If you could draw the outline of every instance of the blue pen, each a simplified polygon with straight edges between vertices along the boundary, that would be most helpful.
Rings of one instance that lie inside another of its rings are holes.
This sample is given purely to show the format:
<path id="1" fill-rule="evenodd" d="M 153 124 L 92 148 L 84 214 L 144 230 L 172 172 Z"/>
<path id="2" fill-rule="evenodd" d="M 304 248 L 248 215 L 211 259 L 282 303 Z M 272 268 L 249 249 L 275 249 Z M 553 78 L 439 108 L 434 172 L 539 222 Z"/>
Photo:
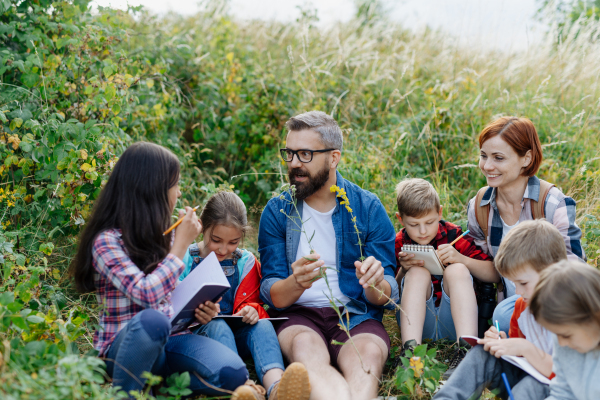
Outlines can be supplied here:
<path id="1" fill-rule="evenodd" d="M 502 373 L 502 377 L 508 394 L 511 400 L 515 400 L 510 387 L 507 377 L 505 373 Z"/>
<path id="2" fill-rule="evenodd" d="M 500 330 L 498 320 L 495 320 L 495 326 L 498 332 L 499 338 L 500 339 L 501 339 L 500 332 Z"/>

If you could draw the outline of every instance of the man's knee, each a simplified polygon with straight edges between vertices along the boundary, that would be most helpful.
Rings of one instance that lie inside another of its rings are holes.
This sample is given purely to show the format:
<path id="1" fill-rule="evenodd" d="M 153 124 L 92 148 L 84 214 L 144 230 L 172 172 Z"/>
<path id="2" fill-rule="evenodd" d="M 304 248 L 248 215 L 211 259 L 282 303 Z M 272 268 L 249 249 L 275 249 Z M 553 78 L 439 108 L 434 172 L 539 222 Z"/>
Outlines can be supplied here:
<path id="1" fill-rule="evenodd" d="M 389 349 L 383 340 L 375 335 L 366 334 L 362 334 L 353 337 L 355 347 L 347 343 L 342 349 L 338 357 L 338 363 L 341 369 L 345 370 L 358 366 L 362 369 L 358 355 L 359 354 L 365 364 L 371 367 L 378 369 L 383 366 L 388 356 Z"/>
<path id="2" fill-rule="evenodd" d="M 163 313 L 153 309 L 146 309 L 138 313 L 140 324 L 151 340 L 159 342 L 166 341 L 170 333 L 171 328 L 171 324 L 168 318 Z"/>
<path id="3" fill-rule="evenodd" d="M 329 354 L 324 341 L 317 333 L 311 330 L 302 330 L 295 334 L 291 340 L 289 341 L 290 345 L 286 352 L 291 361 L 300 361 L 304 363 L 313 362 L 329 362 Z"/>

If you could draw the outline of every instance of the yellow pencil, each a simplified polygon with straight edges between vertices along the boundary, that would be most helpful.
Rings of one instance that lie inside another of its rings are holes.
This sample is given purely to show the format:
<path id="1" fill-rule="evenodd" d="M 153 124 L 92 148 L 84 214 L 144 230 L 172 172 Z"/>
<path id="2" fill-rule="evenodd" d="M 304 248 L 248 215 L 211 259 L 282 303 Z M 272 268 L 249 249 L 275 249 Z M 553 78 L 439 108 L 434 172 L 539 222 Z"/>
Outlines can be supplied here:
<path id="1" fill-rule="evenodd" d="M 452 246 L 461 238 L 466 235 L 471 231 L 469 230 L 468 230 L 463 233 L 463 234 L 458 237 L 451 243 L 449 244 Z"/>
<path id="2" fill-rule="evenodd" d="M 176 222 L 168 229 L 163 233 L 163 235 L 167 235 L 169 233 L 178 226 L 179 226 L 185 217 L 182 217 Z M 196 207 L 192 209 L 193 212 L 197 211 L 200 206 L 196 206 Z"/>

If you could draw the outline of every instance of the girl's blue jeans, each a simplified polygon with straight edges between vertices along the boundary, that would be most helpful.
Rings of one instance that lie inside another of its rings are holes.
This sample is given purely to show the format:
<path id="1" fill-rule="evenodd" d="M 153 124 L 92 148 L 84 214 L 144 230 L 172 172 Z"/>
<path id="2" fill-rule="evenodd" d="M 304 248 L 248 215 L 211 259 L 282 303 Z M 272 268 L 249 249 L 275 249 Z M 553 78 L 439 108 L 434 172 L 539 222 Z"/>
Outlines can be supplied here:
<path id="1" fill-rule="evenodd" d="M 248 379 L 248 372 L 244 363 L 238 354 L 215 340 L 192 334 L 169 336 L 171 325 L 169 319 L 161 312 L 151 309 L 147 309 L 136 314 L 124 328 L 116 336 L 106 355 L 107 374 L 112 377 L 114 387 L 118 386 L 128 393 L 133 390 L 143 390 L 146 379 L 141 376 L 147 371 L 165 378 L 174 373 L 189 372 L 191 380 L 189 389 L 195 394 L 226 395 L 227 393 L 217 389 L 234 390 Z"/>
<path id="2" fill-rule="evenodd" d="M 223 319 L 213 319 L 211 322 L 196 329 L 195 332 L 199 335 L 216 340 L 238 354 L 243 358 L 247 358 L 252 357 L 254 361 L 256 372 L 262 384 L 266 372 L 275 368 L 284 369 L 283 360 L 279 344 L 275 330 L 269 320 L 259 320 L 256 324 L 243 327 L 238 329 L 234 332 Z"/>

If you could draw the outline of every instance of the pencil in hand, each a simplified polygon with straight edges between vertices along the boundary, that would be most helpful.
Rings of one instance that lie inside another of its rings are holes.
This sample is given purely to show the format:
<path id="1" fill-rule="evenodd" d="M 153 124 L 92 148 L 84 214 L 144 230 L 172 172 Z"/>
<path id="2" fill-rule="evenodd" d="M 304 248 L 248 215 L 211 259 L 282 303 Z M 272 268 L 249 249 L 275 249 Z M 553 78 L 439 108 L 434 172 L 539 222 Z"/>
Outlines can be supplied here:
<path id="1" fill-rule="evenodd" d="M 181 224 L 181 223 L 185 217 L 185 216 L 181 218 L 170 227 L 163 233 L 163 235 L 167 235 L 168 234 L 174 229 Z M 192 209 L 193 212 L 197 211 L 200 206 L 197 206 Z"/>
<path id="2" fill-rule="evenodd" d="M 471 231 L 469 230 L 466 231 L 461 235 L 455 239 L 455 240 L 450 243 L 450 246 L 453 246 L 457 241 L 458 243 L 458 240 L 466 235 Z"/>

